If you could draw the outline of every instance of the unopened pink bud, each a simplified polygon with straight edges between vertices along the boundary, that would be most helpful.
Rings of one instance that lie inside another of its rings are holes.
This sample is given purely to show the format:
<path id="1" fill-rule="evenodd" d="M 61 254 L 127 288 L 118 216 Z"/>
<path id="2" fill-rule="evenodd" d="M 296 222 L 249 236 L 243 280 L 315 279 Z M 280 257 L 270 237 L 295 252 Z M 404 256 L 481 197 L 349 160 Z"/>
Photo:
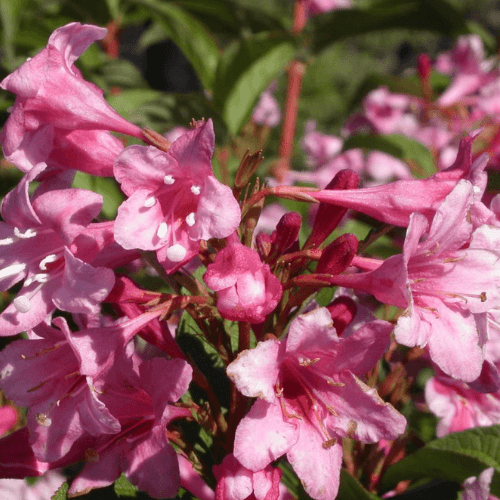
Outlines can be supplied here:
<path id="1" fill-rule="evenodd" d="M 343 333 L 346 327 L 351 323 L 357 312 L 357 306 L 354 300 L 347 296 L 340 296 L 331 302 L 327 307 L 332 318 L 333 324 L 339 337 Z"/>
<path id="2" fill-rule="evenodd" d="M 421 80 L 426 81 L 429 79 L 431 72 L 431 62 L 428 54 L 423 53 L 418 56 L 417 63 L 417 71 L 419 76 Z"/>
<path id="3" fill-rule="evenodd" d="M 297 240 L 300 230 L 302 219 L 301 215 L 296 212 L 289 212 L 282 216 L 282 217 L 277 225 L 276 229 L 271 236 L 275 254 L 280 255 L 289 249 L 296 240 Z"/>
<path id="4" fill-rule="evenodd" d="M 357 251 L 358 241 L 354 235 L 350 234 L 344 234 L 335 240 L 326 247 L 318 263 L 316 270 L 316 274 L 326 274 L 337 275 L 343 272 L 350 264 Z"/>
<path id="5" fill-rule="evenodd" d="M 305 248 L 319 246 L 331 233 L 338 225 L 348 210 L 345 208 L 325 203 L 320 203 L 314 223 L 312 231 L 305 245 Z M 359 184 L 359 176 L 352 170 L 346 169 L 338 172 L 329 184 L 325 188 L 325 190 L 337 190 L 356 189 Z"/>

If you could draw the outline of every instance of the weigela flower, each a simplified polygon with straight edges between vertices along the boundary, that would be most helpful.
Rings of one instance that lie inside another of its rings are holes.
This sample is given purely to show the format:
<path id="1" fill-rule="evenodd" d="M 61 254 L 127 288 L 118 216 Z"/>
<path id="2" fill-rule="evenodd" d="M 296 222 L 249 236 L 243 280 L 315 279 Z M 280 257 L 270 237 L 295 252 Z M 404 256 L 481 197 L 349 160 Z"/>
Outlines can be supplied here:
<path id="1" fill-rule="evenodd" d="M 0 336 L 13 335 L 38 325 L 56 308 L 75 313 L 94 313 L 99 310 L 101 302 L 113 288 L 114 274 L 111 269 L 93 267 L 90 263 L 96 256 L 112 239 L 112 227 L 111 223 L 89 229 L 90 223 L 99 213 L 103 200 L 101 195 L 81 189 L 64 189 L 35 192 L 31 200 L 28 194 L 29 183 L 46 167 L 41 163 L 25 175 L 16 188 L 6 195 L 2 203 L 1 213 L 6 222 L 0 222 L 0 289 L 5 290 L 24 279 L 24 286 L 12 303 L 0 314 Z"/>
<path id="2" fill-rule="evenodd" d="M 106 35 L 106 29 L 95 26 L 72 23 L 53 31 L 46 48 L 30 59 L 2 81 L 0 87 L 18 95 L 16 101 L 2 133 L 1 142 L 5 155 L 25 171 L 40 161 L 48 161 L 50 156 L 57 166 L 72 169 L 79 168 L 101 175 L 112 175 L 110 158 L 121 149 L 120 142 L 106 131 L 110 130 L 142 138 L 141 129 L 119 116 L 104 100 L 102 90 L 84 79 L 74 63 L 90 44 Z M 64 164 L 67 158 L 73 159 L 69 165 Z M 92 160 L 91 167 L 84 160 Z"/>
<path id="3" fill-rule="evenodd" d="M 269 88 L 262 93 L 256 106 L 253 111 L 252 116 L 255 123 L 262 125 L 266 125 L 270 127 L 276 127 L 279 123 L 281 119 L 281 114 L 278 102 L 273 95 L 273 88 Z"/>
<path id="4" fill-rule="evenodd" d="M 261 470 L 286 452 L 288 460 L 301 480 L 307 493 L 316 500 L 330 500 L 336 497 L 339 485 L 339 475 L 342 464 L 341 437 L 349 437 L 365 442 L 376 442 L 382 439 L 393 439 L 404 431 L 407 421 L 391 405 L 383 402 L 372 388 L 366 385 L 357 377 L 372 369 L 387 348 L 392 327 L 389 323 L 379 320 L 368 323 L 347 337 L 337 337 L 329 312 L 325 307 L 296 318 L 292 323 L 286 340 L 269 340 L 259 343 L 255 349 L 244 351 L 227 369 L 228 375 L 245 396 L 259 398 L 237 427 L 234 446 L 234 455 L 243 466 L 255 472 Z"/>
<path id="5" fill-rule="evenodd" d="M 245 246 L 238 242 L 233 242 L 217 253 L 214 263 L 209 265 L 203 277 L 206 284 L 213 290 L 217 292 L 217 308 L 223 317 L 235 321 L 247 321 L 253 323 L 262 323 L 266 317 L 276 306 L 281 298 L 282 288 L 280 281 L 271 273 L 269 265 L 264 265 L 256 251 Z"/>
<path id="6" fill-rule="evenodd" d="M 465 480 L 463 485 L 462 500 L 495 500 L 496 498 L 490 494 L 490 486 L 495 469 L 492 467 L 486 469 L 477 477 L 471 477 Z"/>
<path id="7" fill-rule="evenodd" d="M 395 329 L 396 341 L 408 346 L 428 346 L 431 358 L 446 374 L 470 383 L 478 378 L 481 372 L 484 356 L 482 347 L 487 337 L 486 324 L 486 312 L 500 304 L 498 285 L 499 261 L 498 245 L 500 234 L 499 229 L 483 226 L 475 231 L 470 221 L 470 208 L 473 202 L 473 187 L 469 181 L 461 180 L 438 208 L 430 228 L 426 217 L 419 213 L 412 213 L 402 254 L 390 257 L 374 271 L 334 278 L 339 284 L 369 292 L 382 302 L 406 309 L 399 319 Z"/>
<path id="8" fill-rule="evenodd" d="M 214 136 L 212 120 L 205 123 L 199 122 L 196 128 L 187 132 L 174 141 L 167 153 L 150 146 L 132 146 L 125 149 L 118 157 L 115 163 L 115 175 L 128 199 L 119 207 L 115 225 L 115 240 L 126 249 L 155 250 L 158 258 L 167 273 L 171 273 L 189 261 L 198 253 L 200 240 L 207 240 L 211 238 L 223 238 L 233 233 L 239 224 L 241 215 L 240 208 L 229 187 L 219 182 L 212 173 L 211 160 L 214 148 Z"/>
<path id="9" fill-rule="evenodd" d="M 231 454 L 226 456 L 221 464 L 214 466 L 214 473 L 218 481 L 215 491 L 215 500 L 287 500 L 292 498 L 285 488 L 280 482 L 282 473 L 280 469 L 270 466 L 262 470 L 254 472 L 242 466 L 234 456 L 235 455 Z"/>
<path id="10" fill-rule="evenodd" d="M 90 489 L 103 487 L 113 483 L 121 473 L 125 474 L 131 482 L 154 498 L 170 498 L 175 496 L 180 486 L 179 464 L 176 453 L 168 440 L 165 426 L 175 419 L 190 416 L 190 411 L 184 408 L 173 405 L 187 390 L 192 378 L 192 369 L 186 361 L 178 359 L 170 360 L 159 358 L 143 361 L 132 355 L 128 358 L 123 357 L 115 361 L 110 371 L 110 376 L 96 386 L 102 394 L 106 405 L 119 421 L 121 426 L 120 434 L 113 436 L 104 436 L 96 440 L 92 448 L 93 460 L 89 460 L 69 489 L 69 495 L 82 494 Z"/>
<path id="11" fill-rule="evenodd" d="M 344 9 L 352 7 L 351 0 L 306 0 L 306 5 L 310 16 L 311 15 L 316 15 L 335 10 L 340 9 Z"/>

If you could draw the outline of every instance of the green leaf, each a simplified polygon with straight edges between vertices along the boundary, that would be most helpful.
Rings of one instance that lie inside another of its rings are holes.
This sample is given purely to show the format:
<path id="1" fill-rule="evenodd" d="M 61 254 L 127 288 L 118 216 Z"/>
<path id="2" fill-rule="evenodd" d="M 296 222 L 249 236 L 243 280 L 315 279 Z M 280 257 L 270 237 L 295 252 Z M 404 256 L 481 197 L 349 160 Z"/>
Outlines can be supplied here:
<path id="1" fill-rule="evenodd" d="M 361 148 L 381 151 L 393 156 L 409 164 L 413 175 L 418 178 L 425 178 L 436 172 L 436 170 L 432 156 L 428 149 L 420 142 L 403 135 L 396 134 L 384 135 L 359 134 L 349 137 L 344 143 L 343 150 Z"/>
<path id="2" fill-rule="evenodd" d="M 160 98 L 163 92 L 149 89 L 131 89 L 129 90 L 125 90 L 115 95 L 110 96 L 107 101 L 120 115 L 129 120 L 131 120 L 134 112 L 139 108 L 145 104 Z"/>
<path id="3" fill-rule="evenodd" d="M 67 492 L 69 488 L 68 482 L 64 482 L 55 493 L 51 496 L 51 500 L 66 500 L 67 498 Z"/>
<path id="4" fill-rule="evenodd" d="M 382 491 L 391 490 L 399 481 L 410 479 L 428 478 L 435 478 L 462 483 L 469 477 L 479 475 L 485 468 L 494 467 L 495 473 L 491 485 L 491 495 L 500 496 L 500 425 L 486 427 L 480 427 L 461 432 L 449 434 L 443 438 L 432 441 L 422 448 L 393 465 L 388 469 L 382 480 Z"/>
<path id="5" fill-rule="evenodd" d="M 337 498 L 339 500 L 376 500 L 381 498 L 365 490 L 358 480 L 353 477 L 346 470 L 341 470 L 340 477 L 340 483 L 339 492 Z"/>
<path id="6" fill-rule="evenodd" d="M 333 43 L 345 38 L 377 31 L 404 28 L 414 30 L 432 31 L 453 37 L 468 32 L 467 25 L 462 14 L 444 0 L 382 0 L 365 9 L 359 9 L 339 10 L 312 18 L 308 24 L 307 30 L 312 33 L 311 47 L 314 53 L 319 53 Z"/>
<path id="7" fill-rule="evenodd" d="M 136 497 L 138 491 L 137 487 L 132 484 L 122 473 L 114 483 L 114 491 L 118 497 L 124 496 L 129 497 Z"/>
<path id="8" fill-rule="evenodd" d="M 117 210 L 124 198 L 122 193 L 114 179 L 108 178 L 97 177 L 81 172 L 77 172 L 73 183 L 73 187 L 90 190 L 102 195 L 104 199 L 103 207 L 100 214 L 109 220 L 113 220 L 116 216 Z"/>
<path id="9" fill-rule="evenodd" d="M 15 68 L 15 54 L 14 39 L 19 25 L 20 17 L 27 0 L 2 0 L 0 3 L 0 18 L 2 29 L 1 40 L 3 52 L 4 65 L 9 71 L 13 71 Z"/>
<path id="10" fill-rule="evenodd" d="M 219 49 L 215 42 L 213 37 L 206 27 L 184 10 L 177 6 L 171 3 L 162 3 L 151 0 L 135 0 L 135 2 L 149 7 L 153 13 L 157 15 L 159 21 L 173 41 L 179 46 L 185 57 L 189 60 L 202 83 L 207 89 L 211 90 L 214 80 L 216 68 L 219 60 Z"/>
<path id="11" fill-rule="evenodd" d="M 213 99 L 227 125 L 229 132 L 236 135 L 249 118 L 259 96 L 293 57 L 295 52 L 291 37 L 284 35 L 269 34 L 267 33 L 247 38 L 240 42 L 236 42 L 229 46 L 223 54 L 216 75 Z"/>

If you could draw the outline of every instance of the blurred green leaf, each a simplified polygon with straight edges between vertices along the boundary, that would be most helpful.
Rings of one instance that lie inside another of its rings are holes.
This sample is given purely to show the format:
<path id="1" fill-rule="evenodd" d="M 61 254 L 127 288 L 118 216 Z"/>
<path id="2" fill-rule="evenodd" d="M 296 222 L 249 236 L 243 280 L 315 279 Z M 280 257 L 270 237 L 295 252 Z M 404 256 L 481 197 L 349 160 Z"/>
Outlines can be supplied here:
<path id="1" fill-rule="evenodd" d="M 215 77 L 215 73 L 219 58 L 219 50 L 212 35 L 207 28 L 187 12 L 176 5 L 171 3 L 161 3 L 150 0 L 134 0 L 135 2 L 149 7 L 153 13 L 157 15 L 160 22 L 168 34 L 181 50 L 186 58 L 189 60 L 201 81 L 207 89 L 211 90 Z"/>
<path id="2" fill-rule="evenodd" d="M 215 33 L 237 35 L 241 34 L 242 30 L 248 30 L 251 32 L 257 32 L 284 29 L 283 22 L 276 16 L 267 11 L 264 11 L 259 5 L 252 3 L 245 5 L 235 0 L 220 0 L 208 2 L 205 0 L 182 0 L 182 7 L 197 17 Z"/>
<path id="3" fill-rule="evenodd" d="M 432 441 L 422 448 L 393 465 L 388 469 L 382 480 L 382 491 L 391 490 L 400 480 L 415 479 L 427 477 L 436 478 L 462 483 L 469 477 L 479 475 L 485 468 L 494 467 L 495 473 L 491 485 L 491 495 L 500 496 L 500 425 L 488 427 L 480 427 L 461 432 L 450 434 L 440 439 Z"/>
<path id="4" fill-rule="evenodd" d="M 118 208 L 124 198 L 124 197 L 116 181 L 112 178 L 105 178 L 92 176 L 83 172 L 77 172 L 73 182 L 73 187 L 90 190 L 102 195 L 104 199 L 104 202 L 101 211 L 102 216 L 109 220 L 115 219 Z"/>
<path id="5" fill-rule="evenodd" d="M 114 491 L 118 497 L 126 496 L 127 497 L 137 497 L 138 489 L 126 478 L 124 474 L 121 474 L 118 478 L 113 485 Z"/>
<path id="6" fill-rule="evenodd" d="M 428 149 L 420 142 L 406 136 L 397 134 L 383 135 L 359 134 L 349 137 L 344 143 L 343 150 L 359 148 L 382 151 L 403 161 L 409 164 L 411 170 L 413 175 L 418 178 L 425 178 L 436 172 L 436 170 L 432 156 Z"/>
<path id="7" fill-rule="evenodd" d="M 2 29 L 1 40 L 3 52 L 2 65 L 9 71 L 13 71 L 15 68 L 15 48 L 14 41 L 19 25 L 21 14 L 28 0 L 2 0 L 0 3 L 0 18 Z"/>
<path id="8" fill-rule="evenodd" d="M 227 125 L 229 132 L 236 135 L 249 118 L 259 96 L 269 84 L 285 67 L 294 55 L 295 51 L 291 40 L 288 36 L 265 33 L 250 37 L 240 42 L 235 42 L 226 49 L 222 56 L 217 71 L 213 99 Z"/>
<path id="9" fill-rule="evenodd" d="M 160 98 L 163 92 L 149 89 L 128 89 L 122 91 L 119 93 L 108 97 L 107 101 L 120 115 L 129 120 L 131 120 L 135 111 L 145 104 Z"/>
<path id="10" fill-rule="evenodd" d="M 312 18 L 309 22 L 307 30 L 311 35 L 312 49 L 314 53 L 319 53 L 330 45 L 342 39 L 371 32 L 392 29 L 407 29 L 433 31 L 453 37 L 469 32 L 463 15 L 444 0 L 382 0 L 365 9 L 359 9 L 339 10 Z"/>
<path id="11" fill-rule="evenodd" d="M 359 481 L 352 476 L 345 470 L 341 470 L 340 475 L 340 483 L 339 492 L 337 498 L 339 500 L 376 500 L 380 498 L 378 496 L 368 492 L 363 487 L 359 482 Z"/>

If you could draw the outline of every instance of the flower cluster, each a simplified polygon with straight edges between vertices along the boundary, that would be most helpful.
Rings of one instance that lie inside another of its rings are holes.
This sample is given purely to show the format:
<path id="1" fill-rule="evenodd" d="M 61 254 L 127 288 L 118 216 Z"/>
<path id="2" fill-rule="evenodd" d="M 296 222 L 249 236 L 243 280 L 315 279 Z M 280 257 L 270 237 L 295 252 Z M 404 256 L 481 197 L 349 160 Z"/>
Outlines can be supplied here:
<path id="1" fill-rule="evenodd" d="M 106 36 L 103 28 L 73 23 L 55 30 L 44 49 L 1 82 L 0 86 L 17 97 L 1 136 L 4 156 L 24 173 L 21 182 L 2 200 L 0 230 L 0 286 L 14 298 L 0 315 L 0 337 L 13 337 L 0 352 L 0 389 L 13 405 L 28 408 L 25 425 L 10 433 L 19 416 L 13 406 L 0 407 L 0 474 L 3 479 L 35 476 L 79 462 L 85 463 L 69 484 L 70 496 L 112 484 L 121 475 L 154 498 L 175 497 L 181 485 L 202 500 L 272 500 L 293 498 L 282 482 L 283 471 L 293 469 L 308 495 L 317 500 L 332 500 L 338 494 L 342 462 L 356 476 L 356 453 L 371 457 L 371 484 L 376 490 L 376 473 L 392 462 L 408 423 L 400 411 L 408 395 L 401 381 L 389 389 L 405 345 L 407 354 L 435 370 L 424 391 L 428 406 L 440 419 L 438 434 L 500 422 L 500 212 L 498 199 L 486 197 L 488 155 L 472 151 L 476 136 L 457 137 L 477 119 L 494 116 L 498 71 L 483 61 L 477 38 L 460 39 L 456 48 L 436 63 L 452 75 L 450 87 L 434 102 L 413 99 L 378 88 L 365 99 L 362 113 L 345 125 L 350 134 L 365 126 L 380 134 L 403 133 L 423 142 L 435 152 L 438 172 L 416 180 L 407 165 L 380 153 L 342 152 L 342 139 L 321 134 L 310 123 L 302 143 L 314 172 L 290 172 L 283 183 L 244 190 L 260 162 L 259 153 L 242 158 L 233 187 L 221 182 L 211 166 L 216 142 L 212 120 L 197 120 L 168 138 L 128 122 L 105 102 L 102 90 L 85 80 L 73 63 L 93 42 Z M 368 245 L 353 234 L 338 232 L 348 209 L 397 228 L 401 252 L 383 259 L 365 254 Z M 253 235 L 266 195 L 319 204 L 312 230 L 302 238 L 306 226 L 297 212 L 285 212 L 269 234 Z M 101 217 L 102 195 L 72 186 L 76 170 L 93 176 L 112 177 L 125 195 L 114 221 Z M 268 89 L 254 114 L 255 122 L 276 126 L 280 113 L 265 113 Z M 309 13 L 348 6 L 349 2 L 308 2 Z M 467 115 L 451 123 L 445 111 L 467 99 Z M 209 454 L 187 434 L 196 425 L 214 452 Z M 400 309 L 398 314 L 379 319 L 375 315 L 380 304 Z M 202 359 L 212 356 L 224 370 L 207 369 Z M 313 180 L 317 188 L 289 186 L 293 180 Z M 338 286 L 324 304 L 316 292 Z M 413 116 L 416 105 L 428 117 L 425 126 Z M 495 166 L 499 162 L 495 139 L 488 150 Z M 424 91 L 429 74 L 422 60 L 420 71 Z M 204 358 L 194 346 L 200 338 L 207 349 Z M 127 135 L 144 142 L 127 147 Z"/>

